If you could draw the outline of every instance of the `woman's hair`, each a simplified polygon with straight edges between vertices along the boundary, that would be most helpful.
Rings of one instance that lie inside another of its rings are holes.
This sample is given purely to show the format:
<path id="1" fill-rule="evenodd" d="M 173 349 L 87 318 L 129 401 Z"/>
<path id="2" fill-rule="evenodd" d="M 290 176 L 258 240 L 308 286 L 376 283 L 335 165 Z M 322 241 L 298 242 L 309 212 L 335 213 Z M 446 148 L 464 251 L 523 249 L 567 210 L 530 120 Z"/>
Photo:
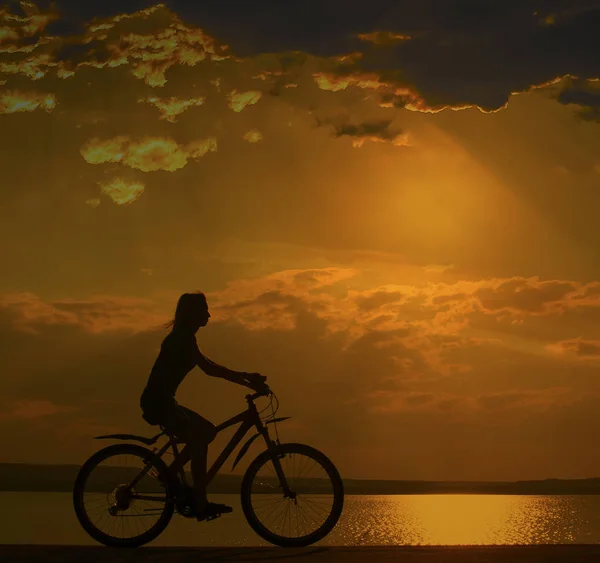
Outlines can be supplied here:
<path id="1" fill-rule="evenodd" d="M 208 307 L 205 293 L 198 291 L 193 293 L 185 293 L 181 295 L 177 303 L 174 318 L 163 326 L 166 328 L 174 328 L 180 326 L 184 326 L 193 323 L 197 317 L 199 313 Z"/>

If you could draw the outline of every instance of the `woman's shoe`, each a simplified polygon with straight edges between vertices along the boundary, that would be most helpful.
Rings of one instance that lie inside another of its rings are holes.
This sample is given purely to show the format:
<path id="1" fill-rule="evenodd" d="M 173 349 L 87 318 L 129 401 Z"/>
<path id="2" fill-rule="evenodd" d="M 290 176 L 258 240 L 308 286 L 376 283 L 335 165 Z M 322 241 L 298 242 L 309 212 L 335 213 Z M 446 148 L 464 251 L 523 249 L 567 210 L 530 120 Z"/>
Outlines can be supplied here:
<path id="1" fill-rule="evenodd" d="M 232 513 L 232 507 L 222 504 L 208 502 L 205 506 L 203 510 L 196 513 L 196 517 L 199 522 L 204 520 L 208 521 L 216 518 L 220 516 L 225 513 Z"/>

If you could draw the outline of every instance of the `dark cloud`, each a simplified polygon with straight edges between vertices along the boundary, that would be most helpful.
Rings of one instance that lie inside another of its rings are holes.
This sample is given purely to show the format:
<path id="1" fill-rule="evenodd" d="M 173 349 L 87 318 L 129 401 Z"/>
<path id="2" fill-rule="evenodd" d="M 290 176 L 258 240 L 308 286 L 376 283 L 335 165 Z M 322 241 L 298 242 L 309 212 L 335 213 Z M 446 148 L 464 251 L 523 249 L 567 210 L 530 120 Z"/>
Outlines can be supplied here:
<path id="1" fill-rule="evenodd" d="M 580 118 L 587 121 L 591 121 L 600 122 L 600 90 L 596 89 L 592 89 L 583 80 L 573 80 L 558 94 L 557 99 L 560 103 L 568 105 L 578 105 L 577 113 Z"/>
<path id="2" fill-rule="evenodd" d="M 600 360 L 600 341 L 594 340 L 585 340 L 581 338 L 566 340 L 558 342 L 554 345 L 550 345 L 549 348 L 560 352 L 573 354 L 581 359 L 592 360 Z"/>
<path id="3" fill-rule="evenodd" d="M 476 291 L 474 295 L 478 298 L 484 310 L 492 312 L 502 310 L 511 310 L 533 314 L 545 314 L 554 306 L 562 305 L 568 294 L 575 292 L 576 286 L 573 282 L 554 280 L 541 282 L 535 278 L 527 280 L 518 278 L 506 281 L 495 288 L 482 288 Z"/>
<path id="4" fill-rule="evenodd" d="M 403 130 L 391 129 L 392 119 L 386 119 L 354 123 L 346 116 L 331 118 L 317 119 L 317 126 L 328 126 L 333 128 L 335 138 L 347 136 L 355 139 L 354 146 L 360 146 L 364 140 L 378 141 L 401 145 L 406 145 L 407 141 Z"/>
<path id="5" fill-rule="evenodd" d="M 377 291 L 369 295 L 361 296 L 357 297 L 356 302 L 360 310 L 365 311 L 373 311 L 379 309 L 384 305 L 392 303 L 401 303 L 404 296 L 400 291 Z"/>
<path id="6" fill-rule="evenodd" d="M 478 107 L 484 111 L 494 111 L 506 105 L 511 93 L 524 91 L 568 74 L 583 79 L 600 77 L 600 61 L 597 56 L 600 33 L 600 0 L 529 0 L 491 1 L 458 0 L 451 3 L 429 0 L 419 2 L 380 0 L 362 4 L 360 9 L 352 9 L 342 0 L 291 0 L 284 2 L 265 0 L 249 3 L 232 0 L 208 0 L 201 2 L 172 0 L 165 3 L 187 25 L 199 27 L 225 45 L 238 57 L 252 57 L 269 52 L 283 55 L 282 70 L 301 63 L 298 53 L 328 58 L 356 54 L 350 60 L 330 60 L 329 74 L 343 76 L 373 75 L 387 87 L 381 90 L 381 103 L 402 108 L 408 103 L 421 110 L 437 111 L 446 107 Z M 55 3 L 61 19 L 49 21 L 45 32 L 66 35 L 82 34 L 89 22 L 150 8 L 153 2 L 84 2 L 64 0 Z M 71 42 L 62 47 L 57 60 L 71 59 L 104 62 L 107 56 L 101 43 L 79 46 Z M 365 34 L 375 37 L 378 32 L 403 40 L 364 41 Z M 278 96 L 286 82 L 282 79 L 273 86 L 271 93 Z M 588 119 L 596 119 L 596 113 L 590 112 Z"/>
<path id="7" fill-rule="evenodd" d="M 600 21 L 600 2 L 587 0 L 529 0 L 491 1 L 459 0 L 454 2 L 393 0 L 378 0 L 361 4 L 360 9 L 352 9 L 342 0 L 292 0 L 285 2 L 265 0 L 249 4 L 231 0 L 209 0 L 197 3 L 173 0 L 166 3 L 185 20 L 201 27 L 228 45 L 238 56 L 250 56 L 266 52 L 301 51 L 324 57 L 360 52 L 362 56 L 355 64 L 352 72 L 374 72 L 400 86 L 413 85 L 430 107 L 475 105 L 487 110 L 498 109 L 506 103 L 510 94 L 566 74 L 587 78 L 600 75 L 600 61 L 597 56 Z M 411 36 L 410 40 L 383 45 L 362 41 L 357 35 L 381 30 Z M 109 7 L 103 4 L 102 10 L 105 14 Z"/>

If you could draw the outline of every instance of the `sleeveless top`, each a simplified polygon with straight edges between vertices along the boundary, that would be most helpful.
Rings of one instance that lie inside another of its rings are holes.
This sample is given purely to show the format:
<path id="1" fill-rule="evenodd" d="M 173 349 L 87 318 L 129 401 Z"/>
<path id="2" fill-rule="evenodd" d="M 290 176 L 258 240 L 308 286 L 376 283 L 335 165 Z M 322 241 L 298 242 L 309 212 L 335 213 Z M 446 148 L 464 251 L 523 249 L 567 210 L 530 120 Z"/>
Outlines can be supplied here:
<path id="1" fill-rule="evenodd" d="M 163 340 L 159 354 L 153 366 L 140 401 L 142 410 L 149 413 L 161 411 L 174 403 L 177 389 L 185 377 L 197 364 L 201 354 L 197 345 L 195 334 L 189 331 L 183 331 L 174 329 Z"/>

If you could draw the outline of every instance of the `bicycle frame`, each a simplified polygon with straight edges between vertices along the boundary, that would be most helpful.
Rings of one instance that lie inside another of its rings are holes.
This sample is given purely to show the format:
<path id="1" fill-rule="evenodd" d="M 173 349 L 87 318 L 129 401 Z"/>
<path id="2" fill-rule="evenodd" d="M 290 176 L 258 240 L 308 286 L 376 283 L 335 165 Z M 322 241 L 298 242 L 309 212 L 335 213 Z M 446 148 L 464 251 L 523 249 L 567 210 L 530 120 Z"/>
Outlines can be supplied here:
<path id="1" fill-rule="evenodd" d="M 261 434 L 264 439 L 268 450 L 273 451 L 277 445 L 271 440 L 268 430 L 262 421 L 253 401 L 262 395 L 259 392 L 252 395 L 246 395 L 248 409 L 241 413 L 227 420 L 216 427 L 218 433 L 236 424 L 241 423 L 239 427 L 221 453 L 207 472 L 206 485 L 210 483 L 233 451 L 252 427 L 256 428 L 258 432 L 241 449 L 235 462 L 234 467 L 245 453 L 253 440 Z M 180 452 L 176 445 L 182 442 L 170 434 L 168 442 L 154 453 L 160 458 L 170 447 L 174 453 L 174 459 L 168 468 L 173 476 L 179 474 L 182 484 L 187 485 L 184 468 L 190 458 L 184 455 L 186 447 Z M 286 495 L 290 492 L 287 481 L 278 459 L 274 457 L 273 462 L 283 490 Z M 146 475 L 150 468 L 149 465 L 128 485 L 132 488 Z M 278 421 L 283 419 L 274 419 Z"/>

